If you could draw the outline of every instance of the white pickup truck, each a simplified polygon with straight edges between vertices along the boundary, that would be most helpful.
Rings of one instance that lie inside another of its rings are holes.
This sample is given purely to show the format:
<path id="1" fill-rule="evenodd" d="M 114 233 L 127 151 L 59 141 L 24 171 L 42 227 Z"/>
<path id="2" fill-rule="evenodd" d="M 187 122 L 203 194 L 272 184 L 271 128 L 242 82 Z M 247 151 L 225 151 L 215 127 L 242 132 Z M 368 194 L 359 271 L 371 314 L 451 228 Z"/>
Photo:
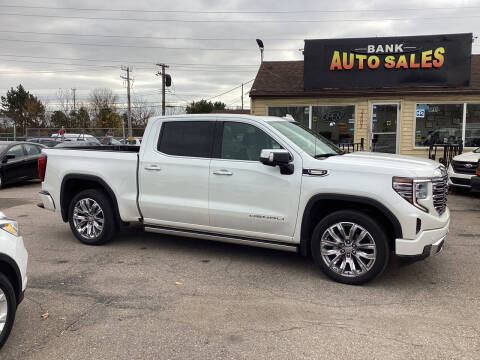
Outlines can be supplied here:
<path id="1" fill-rule="evenodd" d="M 108 242 L 123 225 L 140 222 L 146 231 L 293 251 L 312 256 L 320 268 L 331 278 L 342 283 L 358 284 L 371 280 L 385 269 L 391 252 L 403 257 L 418 259 L 440 251 L 448 232 L 450 215 L 446 205 L 447 175 L 443 166 L 430 160 L 385 154 L 360 152 L 344 154 L 333 144 L 290 119 L 259 116 L 206 114 L 150 118 L 140 147 L 122 146 L 50 149 L 44 149 L 39 160 L 40 175 L 43 180 L 41 195 L 43 208 L 61 212 L 63 221 L 69 222 L 72 232 L 83 243 L 95 245 Z"/>

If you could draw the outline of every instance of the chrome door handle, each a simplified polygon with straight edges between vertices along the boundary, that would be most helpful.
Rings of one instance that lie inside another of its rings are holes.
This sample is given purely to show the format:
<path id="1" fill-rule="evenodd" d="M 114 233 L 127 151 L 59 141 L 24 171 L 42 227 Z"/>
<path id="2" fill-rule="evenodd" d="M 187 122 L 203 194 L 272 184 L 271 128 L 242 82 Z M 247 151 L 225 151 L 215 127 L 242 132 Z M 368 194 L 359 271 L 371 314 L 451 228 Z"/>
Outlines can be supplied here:
<path id="1" fill-rule="evenodd" d="M 225 169 L 220 169 L 222 170 L 217 170 L 213 172 L 213 174 L 218 175 L 224 175 L 229 176 L 233 175 L 233 172 L 230 171 Z"/>
<path id="2" fill-rule="evenodd" d="M 145 170 L 154 171 L 161 171 L 161 168 L 157 166 L 153 165 L 152 166 L 148 166 L 144 167 Z"/>

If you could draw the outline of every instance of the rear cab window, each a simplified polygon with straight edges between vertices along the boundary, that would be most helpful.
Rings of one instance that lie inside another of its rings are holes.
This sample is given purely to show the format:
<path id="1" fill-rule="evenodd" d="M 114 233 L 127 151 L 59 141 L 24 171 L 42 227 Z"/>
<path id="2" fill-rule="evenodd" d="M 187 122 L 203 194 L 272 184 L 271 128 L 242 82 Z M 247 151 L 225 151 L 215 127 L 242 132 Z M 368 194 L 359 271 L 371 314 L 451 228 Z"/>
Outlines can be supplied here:
<path id="1" fill-rule="evenodd" d="M 213 141 L 214 137 L 215 121 L 168 121 L 163 123 L 160 134 L 157 146 L 157 150 L 168 155 L 191 157 L 210 158 L 212 155 Z"/>

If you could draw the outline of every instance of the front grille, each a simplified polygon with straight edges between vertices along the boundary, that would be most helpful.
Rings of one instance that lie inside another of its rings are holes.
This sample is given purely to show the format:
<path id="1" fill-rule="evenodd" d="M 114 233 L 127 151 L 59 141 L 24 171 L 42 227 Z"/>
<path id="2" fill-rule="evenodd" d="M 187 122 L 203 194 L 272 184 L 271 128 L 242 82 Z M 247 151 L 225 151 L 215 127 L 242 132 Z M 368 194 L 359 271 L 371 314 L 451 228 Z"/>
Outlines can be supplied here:
<path id="1" fill-rule="evenodd" d="M 471 181 L 468 177 L 468 179 L 462 178 L 450 177 L 450 179 L 453 184 L 462 185 L 466 185 L 470 186 Z"/>
<path id="2" fill-rule="evenodd" d="M 447 176 L 447 172 L 443 166 L 439 168 L 441 172 L 441 176 L 434 177 L 432 178 L 433 200 L 433 204 L 435 208 L 440 215 L 444 213 L 446 209 L 447 203 L 447 196 L 448 190 L 447 181 L 448 177 Z"/>
<path id="3" fill-rule="evenodd" d="M 451 162 L 453 170 L 457 173 L 466 174 L 475 174 L 477 163 L 473 162 L 467 162 L 457 161 L 455 160 Z"/>

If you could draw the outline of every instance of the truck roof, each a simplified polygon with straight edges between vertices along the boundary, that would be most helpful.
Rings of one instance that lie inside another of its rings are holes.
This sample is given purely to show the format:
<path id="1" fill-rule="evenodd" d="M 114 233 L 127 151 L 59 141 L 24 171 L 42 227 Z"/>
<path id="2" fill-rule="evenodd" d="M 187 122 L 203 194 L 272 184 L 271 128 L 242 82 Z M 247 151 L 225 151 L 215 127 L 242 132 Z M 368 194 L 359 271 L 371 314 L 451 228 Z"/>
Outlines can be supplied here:
<path id="1" fill-rule="evenodd" d="M 189 114 L 166 116 L 156 116 L 151 118 L 150 120 L 158 121 L 167 120 L 173 119 L 177 121 L 189 121 L 193 119 L 201 119 L 205 121 L 209 121 L 222 120 L 226 121 L 234 119 L 250 119 L 254 121 L 261 122 L 284 121 L 294 121 L 294 119 L 290 118 L 270 116 L 262 116 L 239 114 L 226 114 L 210 113 L 205 114 Z"/>

